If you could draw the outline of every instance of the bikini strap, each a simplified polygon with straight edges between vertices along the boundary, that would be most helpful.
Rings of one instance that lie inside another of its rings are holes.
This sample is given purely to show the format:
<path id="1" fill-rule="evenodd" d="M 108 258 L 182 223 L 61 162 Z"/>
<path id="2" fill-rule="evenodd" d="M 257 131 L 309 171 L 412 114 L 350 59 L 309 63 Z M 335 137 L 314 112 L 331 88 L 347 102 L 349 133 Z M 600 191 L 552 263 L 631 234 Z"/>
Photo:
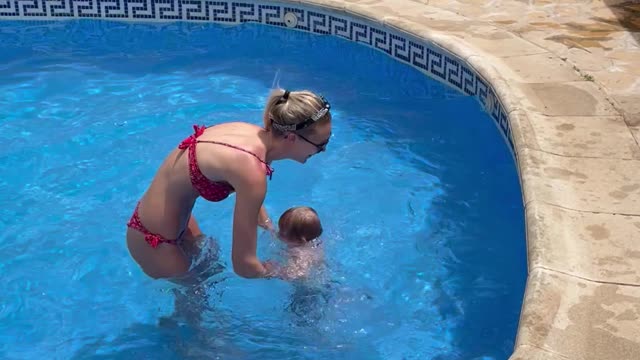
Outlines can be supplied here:
<path id="1" fill-rule="evenodd" d="M 197 143 L 210 143 L 228 147 L 231 148 L 247 153 L 253 156 L 262 163 L 266 166 L 267 170 L 266 171 L 266 175 L 269 176 L 270 181 L 275 170 L 268 164 L 268 163 L 263 160 L 257 155 L 254 153 L 250 151 L 234 145 L 226 143 L 216 141 L 208 140 L 193 140 Z"/>
<path id="2" fill-rule="evenodd" d="M 195 145 L 197 141 L 196 139 L 203 134 L 206 129 L 206 126 L 202 125 L 203 126 L 193 125 L 194 130 L 194 134 L 191 135 L 180 143 L 178 147 L 180 149 L 186 149 L 193 145 Z"/>

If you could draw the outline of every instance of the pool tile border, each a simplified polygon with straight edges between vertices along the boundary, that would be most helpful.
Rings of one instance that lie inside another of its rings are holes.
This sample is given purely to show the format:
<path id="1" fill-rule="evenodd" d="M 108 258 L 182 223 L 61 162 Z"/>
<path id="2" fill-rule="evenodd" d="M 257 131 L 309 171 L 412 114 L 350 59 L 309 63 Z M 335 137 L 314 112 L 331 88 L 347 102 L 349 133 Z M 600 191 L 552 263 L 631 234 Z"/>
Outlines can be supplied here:
<path id="1" fill-rule="evenodd" d="M 386 26 L 345 14 L 340 14 L 334 10 L 289 3 L 244 1 L 172 0 L 0 0 L 0 19 L 38 20 L 95 19 L 138 21 L 177 21 L 206 22 L 228 24 L 259 23 L 322 35 L 331 35 L 371 47 L 417 69 L 428 76 L 457 90 L 461 93 L 475 97 L 494 121 L 517 162 L 517 157 L 510 124 L 505 106 L 490 83 L 476 70 L 454 54 L 433 43 Z"/>

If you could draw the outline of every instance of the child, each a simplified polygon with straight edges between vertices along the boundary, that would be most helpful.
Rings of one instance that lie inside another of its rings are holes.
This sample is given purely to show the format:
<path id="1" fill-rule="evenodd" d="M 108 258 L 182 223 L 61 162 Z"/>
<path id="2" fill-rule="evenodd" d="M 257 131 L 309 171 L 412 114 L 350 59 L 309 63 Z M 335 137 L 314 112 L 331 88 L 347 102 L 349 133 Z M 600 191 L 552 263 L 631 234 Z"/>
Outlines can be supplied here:
<path id="1" fill-rule="evenodd" d="M 278 269 L 278 277 L 289 280 L 297 279 L 306 277 L 315 266 L 321 263 L 323 256 L 319 238 L 322 234 L 323 230 L 320 220 L 316 211 L 312 208 L 304 206 L 298 206 L 286 210 L 281 216 L 278 222 L 278 228 L 277 237 L 287 245 L 287 255 L 288 259 L 285 265 Z"/>
<path id="2" fill-rule="evenodd" d="M 297 247 L 306 245 L 317 241 L 322 234 L 323 230 L 320 220 L 316 211 L 312 208 L 304 206 L 291 207 L 282 214 L 278 222 L 278 237 L 290 247 Z"/>

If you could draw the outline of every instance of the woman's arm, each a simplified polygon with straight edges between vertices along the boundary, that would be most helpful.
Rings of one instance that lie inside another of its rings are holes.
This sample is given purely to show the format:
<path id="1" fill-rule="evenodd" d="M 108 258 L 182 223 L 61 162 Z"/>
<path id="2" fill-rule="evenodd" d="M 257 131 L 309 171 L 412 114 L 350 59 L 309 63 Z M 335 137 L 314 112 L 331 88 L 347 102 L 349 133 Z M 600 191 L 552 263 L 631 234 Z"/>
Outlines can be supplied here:
<path id="1" fill-rule="evenodd" d="M 271 277 L 274 267 L 270 263 L 261 263 L 257 257 L 257 233 L 258 219 L 266 193 L 267 186 L 265 173 L 256 161 L 251 155 L 234 152 L 225 159 L 225 169 L 221 173 L 220 168 L 208 167 L 206 161 L 210 159 L 204 156 L 199 158 L 200 167 L 204 175 L 209 178 L 222 177 L 233 187 L 236 193 L 235 207 L 233 215 L 232 238 L 232 263 L 234 272 L 241 277 L 248 278 Z M 219 162 L 221 158 L 219 154 L 215 160 Z"/>
<path id="2" fill-rule="evenodd" d="M 254 278 L 267 276 L 267 270 L 259 260 L 256 255 L 257 249 L 257 233 L 258 217 L 266 191 L 266 186 L 264 176 L 257 179 L 247 178 L 232 185 L 236 190 L 236 200 L 233 218 L 232 261 L 234 272 L 240 276 L 247 278 Z"/>

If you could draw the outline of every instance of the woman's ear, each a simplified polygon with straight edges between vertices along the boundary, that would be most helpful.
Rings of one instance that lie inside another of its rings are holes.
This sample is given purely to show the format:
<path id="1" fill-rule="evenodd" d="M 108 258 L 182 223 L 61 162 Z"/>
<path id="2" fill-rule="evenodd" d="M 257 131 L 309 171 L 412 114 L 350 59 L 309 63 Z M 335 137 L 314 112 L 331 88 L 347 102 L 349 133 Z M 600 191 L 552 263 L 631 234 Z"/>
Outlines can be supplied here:
<path id="1" fill-rule="evenodd" d="M 292 132 L 288 132 L 284 134 L 284 136 L 285 140 L 289 142 L 295 142 L 296 140 L 296 135 Z"/>

